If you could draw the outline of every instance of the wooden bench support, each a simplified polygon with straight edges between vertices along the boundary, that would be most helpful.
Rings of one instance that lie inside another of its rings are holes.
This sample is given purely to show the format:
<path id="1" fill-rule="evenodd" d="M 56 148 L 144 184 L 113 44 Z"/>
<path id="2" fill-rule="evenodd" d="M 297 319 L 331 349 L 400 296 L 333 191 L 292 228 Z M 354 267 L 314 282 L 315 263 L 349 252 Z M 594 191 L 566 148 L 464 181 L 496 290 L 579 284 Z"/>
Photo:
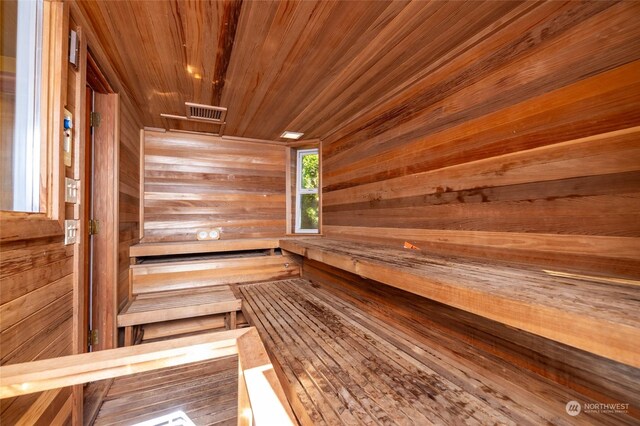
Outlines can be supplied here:
<path id="1" fill-rule="evenodd" d="M 226 313 L 225 316 L 225 328 L 228 330 L 236 329 L 237 325 L 236 324 L 236 311 L 231 311 L 233 312 Z"/>
<path id="2" fill-rule="evenodd" d="M 124 341 L 124 345 L 127 346 L 132 346 L 133 344 L 133 326 L 129 326 L 125 327 Z"/>

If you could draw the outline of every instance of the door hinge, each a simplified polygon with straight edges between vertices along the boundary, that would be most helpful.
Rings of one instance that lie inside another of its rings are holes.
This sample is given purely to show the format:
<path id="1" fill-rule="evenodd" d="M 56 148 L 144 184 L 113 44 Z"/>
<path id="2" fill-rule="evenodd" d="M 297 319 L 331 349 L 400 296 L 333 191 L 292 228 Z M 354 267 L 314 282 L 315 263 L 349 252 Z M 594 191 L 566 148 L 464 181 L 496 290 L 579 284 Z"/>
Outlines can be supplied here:
<path id="1" fill-rule="evenodd" d="M 99 127 L 101 122 L 101 114 L 98 112 L 91 112 L 90 115 L 90 126 L 93 127 Z"/>
<path id="2" fill-rule="evenodd" d="M 98 344 L 98 330 L 89 330 L 88 337 L 88 344 L 89 346 L 93 346 Z"/>
<path id="3" fill-rule="evenodd" d="M 89 235 L 95 235 L 99 233 L 99 221 L 91 219 L 88 224 Z"/>

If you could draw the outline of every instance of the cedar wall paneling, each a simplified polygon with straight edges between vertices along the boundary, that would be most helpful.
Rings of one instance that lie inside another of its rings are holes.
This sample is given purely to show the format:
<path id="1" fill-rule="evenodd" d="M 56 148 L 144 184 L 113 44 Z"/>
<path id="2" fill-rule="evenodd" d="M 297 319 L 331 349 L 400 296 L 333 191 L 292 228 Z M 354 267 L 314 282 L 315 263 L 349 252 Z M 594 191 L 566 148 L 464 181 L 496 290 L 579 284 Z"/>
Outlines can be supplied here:
<path id="1" fill-rule="evenodd" d="M 28 229 L 29 238 L 3 240 L 0 244 L 0 362 L 4 365 L 75 354 L 74 344 L 73 310 L 76 251 L 74 245 L 64 245 L 64 237 L 50 231 L 48 227 L 27 224 L 27 220 L 15 214 L 15 219 L 3 220 L 0 227 Z M 119 303 L 128 296 L 128 275 L 121 271 L 129 269 L 128 246 L 137 242 L 138 231 L 139 179 L 140 111 L 130 100 L 127 94 L 120 91 L 120 213 L 120 252 L 127 252 L 126 258 L 121 258 L 118 291 Z M 70 387 L 20 397 L 0 400 L 0 424 L 15 424 L 21 421 L 27 424 L 61 424 L 70 419 L 73 403 Z M 82 96 L 77 91 L 84 82 L 84 65 L 75 70 L 65 67 L 62 104 L 74 114 L 76 138 L 81 137 L 84 145 L 84 130 L 80 121 L 84 114 Z M 72 167 L 63 168 L 65 176 L 75 178 L 82 176 L 83 163 L 76 157 L 84 155 L 76 140 Z M 80 209 L 67 203 L 62 214 L 64 219 L 80 219 Z M 66 34 L 67 26 L 78 27 L 65 9 L 62 34 Z M 117 81 L 112 78 L 111 83 L 117 87 Z"/>
<path id="2" fill-rule="evenodd" d="M 72 354 L 73 277 L 73 246 L 65 246 L 63 236 L 41 238 L 35 235 L 32 239 L 14 241 L 1 244 L 0 279 L 1 297 L 0 314 L 0 361 L 2 365 L 18 363 Z M 64 389 L 0 400 L 0 424 L 15 424 L 25 415 L 38 419 L 43 414 L 38 412 L 36 402 L 55 400 L 54 415 L 60 410 L 70 394 L 70 389 Z M 29 413 L 33 407 L 37 413 Z"/>
<path id="3" fill-rule="evenodd" d="M 423 249 L 604 274 L 640 277 L 640 144 L 640 54 L 640 2 L 548 3 L 532 9 L 502 26 L 496 26 L 494 32 L 385 101 L 373 106 L 325 138 L 323 154 L 323 194 L 324 234 L 340 238 L 363 238 L 396 244 L 409 241 Z"/>
<path id="4" fill-rule="evenodd" d="M 285 146 L 232 140 L 211 136 L 146 131 L 144 153 L 144 242 L 163 241 L 184 241 L 195 240 L 197 230 L 221 228 L 221 239 L 265 237 L 282 236 L 285 231 Z"/>

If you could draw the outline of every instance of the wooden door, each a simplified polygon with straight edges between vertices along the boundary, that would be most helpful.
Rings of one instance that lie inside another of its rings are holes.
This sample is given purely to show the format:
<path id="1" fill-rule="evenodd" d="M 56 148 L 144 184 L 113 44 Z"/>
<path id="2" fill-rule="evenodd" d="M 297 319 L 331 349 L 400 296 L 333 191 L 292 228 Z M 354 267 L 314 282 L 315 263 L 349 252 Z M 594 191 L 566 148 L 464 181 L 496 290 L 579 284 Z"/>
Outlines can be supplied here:
<path id="1" fill-rule="evenodd" d="M 93 330 L 98 334 L 93 346 L 93 351 L 117 347 L 116 304 L 118 248 L 118 137 L 118 94 L 104 94 L 95 92 L 93 110 L 99 117 L 99 125 L 94 118 L 93 131 L 93 187 L 92 202 L 93 220 L 97 222 L 97 230 L 92 237 L 92 256 L 93 260 L 92 273 L 92 287 L 93 301 L 92 318 Z"/>

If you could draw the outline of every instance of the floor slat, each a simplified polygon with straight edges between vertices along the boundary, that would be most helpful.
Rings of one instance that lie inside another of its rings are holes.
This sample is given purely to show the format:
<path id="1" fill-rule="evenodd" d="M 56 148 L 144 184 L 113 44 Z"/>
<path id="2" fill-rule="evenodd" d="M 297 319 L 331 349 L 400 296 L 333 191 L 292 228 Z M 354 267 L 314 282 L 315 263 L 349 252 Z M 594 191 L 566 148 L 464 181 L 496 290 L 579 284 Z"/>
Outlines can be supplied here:
<path id="1" fill-rule="evenodd" d="M 197 425 L 224 424 L 236 423 L 237 413 L 237 391 L 238 387 L 237 358 L 234 356 L 136 374 L 115 379 L 100 408 L 94 424 L 99 426 L 114 425 L 129 425 L 158 417 L 179 410 L 185 412 Z"/>

